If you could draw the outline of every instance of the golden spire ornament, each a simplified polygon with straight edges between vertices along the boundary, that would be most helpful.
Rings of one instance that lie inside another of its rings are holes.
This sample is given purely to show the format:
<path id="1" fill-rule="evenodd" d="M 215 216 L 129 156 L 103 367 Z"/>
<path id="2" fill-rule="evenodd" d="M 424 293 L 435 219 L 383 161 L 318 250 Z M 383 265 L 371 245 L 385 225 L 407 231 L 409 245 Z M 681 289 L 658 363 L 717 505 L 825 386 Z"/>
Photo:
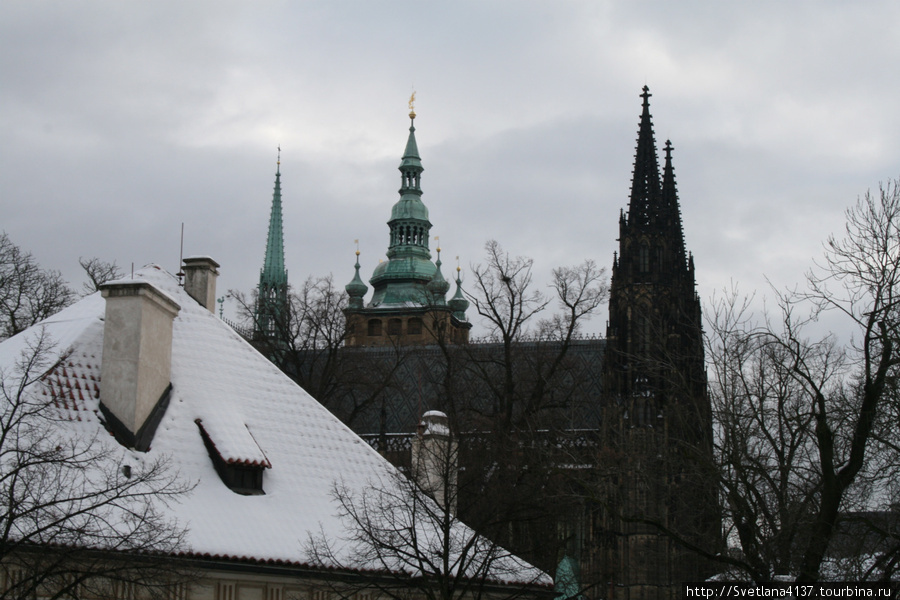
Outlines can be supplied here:
<path id="1" fill-rule="evenodd" d="M 411 119 L 415 119 L 416 115 L 414 108 L 416 93 L 414 90 L 411 95 L 408 103 L 410 111 L 409 116 Z"/>

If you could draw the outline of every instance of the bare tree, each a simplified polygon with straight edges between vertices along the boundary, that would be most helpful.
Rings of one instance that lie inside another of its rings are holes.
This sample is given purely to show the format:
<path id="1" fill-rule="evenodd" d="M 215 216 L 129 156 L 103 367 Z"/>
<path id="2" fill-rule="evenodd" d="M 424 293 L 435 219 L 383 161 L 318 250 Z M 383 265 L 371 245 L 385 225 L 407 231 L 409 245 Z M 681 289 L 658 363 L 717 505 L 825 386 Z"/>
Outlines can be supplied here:
<path id="1" fill-rule="evenodd" d="M 344 348 L 344 341 L 347 334 L 344 310 L 347 305 L 347 296 L 345 291 L 335 286 L 331 274 L 324 277 L 308 277 L 298 290 L 288 290 L 286 310 L 280 311 L 274 325 L 265 336 L 253 335 L 252 342 L 284 372 L 346 423 L 352 424 L 364 414 L 370 414 L 384 398 L 384 392 L 393 385 L 394 376 L 407 355 L 399 345 L 393 345 L 375 353 Z M 230 289 L 229 294 L 238 302 L 240 314 L 250 331 L 260 331 L 257 311 L 256 290 L 249 295 Z"/>
<path id="2" fill-rule="evenodd" d="M 93 293 L 99 291 L 101 285 L 107 282 L 122 278 L 125 274 L 115 261 L 111 262 L 104 261 L 96 257 L 88 258 L 79 257 L 79 263 L 84 270 L 88 278 L 87 282 L 83 283 L 82 288 L 83 295 L 88 295 Z"/>
<path id="3" fill-rule="evenodd" d="M 527 423 L 540 417 L 543 410 L 553 408 L 547 405 L 549 392 L 558 385 L 557 377 L 563 369 L 572 341 L 578 336 L 581 326 L 608 297 L 608 287 L 604 270 L 597 267 L 595 261 L 587 260 L 575 267 L 561 267 L 554 270 L 552 282 L 553 296 L 549 297 L 533 286 L 533 258 L 512 257 L 493 239 L 485 244 L 486 262 L 472 267 L 472 283 L 467 294 L 477 312 L 487 324 L 490 336 L 498 339 L 499 351 L 486 353 L 473 350 L 467 358 L 480 375 L 478 379 L 488 388 L 493 402 L 491 407 L 493 426 L 503 430 L 522 429 Z M 548 317 L 544 313 L 555 299 L 560 312 Z M 521 342 L 533 342 L 541 348 L 528 348 Z"/>
<path id="4" fill-rule="evenodd" d="M 0 340 L 10 337 L 26 329 L 32 325 L 54 314 L 72 302 L 75 296 L 58 271 L 41 269 L 31 254 L 23 251 L 9 239 L 4 231 L 0 236 Z"/>
<path id="5" fill-rule="evenodd" d="M 561 448 L 569 448 L 578 434 L 571 431 L 573 421 L 584 427 L 584 422 L 571 416 L 585 410 L 588 397 L 577 374 L 584 366 L 571 352 L 583 323 L 607 297 L 608 290 L 603 270 L 590 260 L 576 266 L 555 268 L 548 295 L 533 283 L 533 259 L 509 255 L 496 241 L 488 241 L 484 263 L 474 266 L 466 292 L 470 302 L 487 326 L 493 341 L 457 346 L 435 332 L 442 359 L 424 365 L 420 371 L 428 377 L 432 393 L 428 407 L 449 413 L 454 430 L 460 431 L 461 460 L 465 468 L 460 475 L 460 516 L 478 531 L 544 569 L 553 570 L 571 539 L 561 532 L 567 524 L 574 533 L 584 513 L 584 502 L 558 473 L 562 465 L 572 463 Z"/>
<path id="6" fill-rule="evenodd" d="M 841 509 L 850 488 L 865 465 L 879 414 L 884 412 L 895 385 L 900 356 L 897 345 L 900 339 L 900 183 L 900 178 L 881 186 L 878 194 L 868 193 L 846 212 L 847 221 L 843 238 L 828 238 L 824 263 L 807 275 L 808 291 L 796 299 L 814 303 L 814 318 L 821 311 L 836 310 L 850 319 L 860 336 L 846 349 L 849 371 L 837 395 L 817 375 L 817 363 L 807 360 L 802 337 L 791 326 L 785 347 L 790 353 L 792 372 L 811 397 L 822 489 L 819 504 L 815 507 L 809 538 L 804 550 L 798 580 L 809 581 L 816 579 Z M 795 299 L 787 296 L 785 303 L 788 307 Z"/>
<path id="7" fill-rule="evenodd" d="M 13 367 L 0 373 L 0 562 L 9 575 L 6 587 L 0 591 L 0 598 L 22 600 L 39 596 L 49 598 L 79 597 L 81 593 L 114 596 L 121 585 L 138 584 L 150 592 L 183 582 L 182 575 L 166 558 L 183 547 L 185 528 L 164 515 L 163 507 L 191 489 L 177 478 L 165 458 L 140 459 L 112 442 L 110 436 L 86 433 L 66 416 L 65 400 L 46 382 L 56 368 L 65 368 L 67 357 L 56 349 L 43 329 L 28 338 Z"/>
<path id="8" fill-rule="evenodd" d="M 739 545 L 741 551 L 732 564 L 756 581 L 766 581 L 774 576 L 796 574 L 798 567 L 797 548 L 805 543 L 820 488 L 821 475 L 816 466 L 815 425 L 809 397 L 791 372 L 789 354 L 769 329 L 755 322 L 750 311 L 750 299 L 740 299 L 734 292 L 714 302 L 709 319 L 707 358 L 711 373 L 710 394 L 716 426 L 716 453 L 726 538 Z M 817 377 L 822 385 L 835 380 L 841 359 L 834 354 L 834 347 L 826 344 L 807 350 L 807 364 L 811 365 L 815 351 L 818 368 Z"/>
<path id="9" fill-rule="evenodd" d="M 459 494 L 460 483 L 457 478 L 458 448 L 456 439 L 441 425 L 441 431 L 420 430 L 409 478 L 398 470 L 373 478 L 368 487 L 356 493 L 340 483 L 334 485 L 332 494 L 348 534 L 340 539 L 329 538 L 325 532 L 310 537 L 306 543 L 307 552 L 320 564 L 354 570 L 367 570 L 373 574 L 360 585 L 399 600 L 408 600 L 411 587 L 430 600 L 447 600 L 491 598 L 513 598 L 550 591 L 537 584 L 548 585 L 549 577 L 514 556 L 484 535 L 486 522 L 472 529 L 456 517 L 457 504 L 467 497 Z M 347 597 L 358 590 L 342 593 Z"/>
<path id="10" fill-rule="evenodd" d="M 777 574 L 793 574 L 800 581 L 813 581 L 824 575 L 821 570 L 830 546 L 840 534 L 842 516 L 865 507 L 885 508 L 897 499 L 892 483 L 900 457 L 896 443 L 897 383 L 900 300 L 900 181 L 891 181 L 875 194 L 868 193 L 847 211 L 844 235 L 827 239 L 824 261 L 807 274 L 807 289 L 780 294 L 778 321 L 754 322 L 745 304 L 732 298 L 716 305 L 710 325 L 711 335 L 708 355 L 713 372 L 711 392 L 716 414 L 720 483 L 732 540 L 738 540 L 741 554 L 721 559 L 762 580 Z M 826 311 L 835 311 L 854 327 L 853 340 L 843 345 L 832 335 L 816 337 L 808 333 Z M 898 562 L 900 545 L 895 531 L 892 547 L 872 549 L 872 564 L 863 577 L 886 577 Z"/>

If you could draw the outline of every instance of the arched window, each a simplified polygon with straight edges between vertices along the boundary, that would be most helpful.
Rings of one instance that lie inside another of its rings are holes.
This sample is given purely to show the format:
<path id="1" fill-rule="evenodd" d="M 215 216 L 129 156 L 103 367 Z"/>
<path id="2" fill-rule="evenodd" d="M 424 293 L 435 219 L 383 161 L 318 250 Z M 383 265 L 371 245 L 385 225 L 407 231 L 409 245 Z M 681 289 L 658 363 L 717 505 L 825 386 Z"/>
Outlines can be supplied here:
<path id="1" fill-rule="evenodd" d="M 407 330 L 408 334 L 413 335 L 418 335 L 422 333 L 423 325 L 422 319 L 418 318 L 410 318 L 407 323 Z"/>
<path id="2" fill-rule="evenodd" d="M 388 320 L 388 335 L 400 335 L 402 330 L 402 323 L 401 319 L 395 319 L 397 318 Z"/>
<path id="3" fill-rule="evenodd" d="M 382 335 L 382 324 L 381 320 L 377 319 L 372 319 L 368 321 L 368 336 L 378 336 Z"/>

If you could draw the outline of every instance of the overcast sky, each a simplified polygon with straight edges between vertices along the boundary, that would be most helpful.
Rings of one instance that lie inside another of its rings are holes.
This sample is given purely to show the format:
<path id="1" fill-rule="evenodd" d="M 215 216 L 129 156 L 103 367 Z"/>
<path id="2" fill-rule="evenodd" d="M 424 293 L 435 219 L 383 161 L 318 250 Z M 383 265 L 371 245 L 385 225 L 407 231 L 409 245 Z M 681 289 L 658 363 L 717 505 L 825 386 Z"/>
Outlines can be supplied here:
<path id="1" fill-rule="evenodd" d="M 464 270 L 482 258 L 484 241 L 494 238 L 512 253 L 534 257 L 536 278 L 546 281 L 552 268 L 590 258 L 609 268 L 616 245 L 618 215 L 628 199 L 643 84 L 649 85 L 658 148 L 671 138 L 687 246 L 695 257 L 699 291 L 704 300 L 733 282 L 771 297 L 765 277 L 780 287 L 799 281 L 829 234 L 841 230 L 844 209 L 880 181 L 900 176 L 900 4 L 894 0 L 855 2 L 612 2 L 594 1 L 316 2 L 62 2 L 4 0 L 0 9 L 0 226 L 14 241 L 80 287 L 79 256 L 115 260 L 127 270 L 153 261 L 177 271 L 181 222 L 185 228 L 184 254 L 208 254 L 222 264 L 219 291 L 255 287 L 264 255 L 277 149 L 281 144 L 286 260 L 291 282 L 332 272 L 340 285 L 350 281 L 357 237 L 366 281 L 387 249 L 390 208 L 398 198 L 398 166 L 408 133 L 407 98 L 416 89 L 417 139 L 425 171 L 421 183 L 449 280 L 458 254 Z M 605 312 L 588 329 L 604 332 Z"/>

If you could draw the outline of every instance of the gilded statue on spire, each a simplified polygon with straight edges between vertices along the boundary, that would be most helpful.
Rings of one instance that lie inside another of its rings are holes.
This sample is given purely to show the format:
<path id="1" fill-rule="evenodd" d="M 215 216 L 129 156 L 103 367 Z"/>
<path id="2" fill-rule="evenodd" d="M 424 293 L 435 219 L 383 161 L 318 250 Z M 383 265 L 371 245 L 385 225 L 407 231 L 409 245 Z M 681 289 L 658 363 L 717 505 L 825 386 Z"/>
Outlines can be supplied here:
<path id="1" fill-rule="evenodd" d="M 415 119 L 416 115 L 414 110 L 414 106 L 416 93 L 414 90 L 411 95 L 408 103 L 410 111 L 409 116 L 411 119 Z"/>

